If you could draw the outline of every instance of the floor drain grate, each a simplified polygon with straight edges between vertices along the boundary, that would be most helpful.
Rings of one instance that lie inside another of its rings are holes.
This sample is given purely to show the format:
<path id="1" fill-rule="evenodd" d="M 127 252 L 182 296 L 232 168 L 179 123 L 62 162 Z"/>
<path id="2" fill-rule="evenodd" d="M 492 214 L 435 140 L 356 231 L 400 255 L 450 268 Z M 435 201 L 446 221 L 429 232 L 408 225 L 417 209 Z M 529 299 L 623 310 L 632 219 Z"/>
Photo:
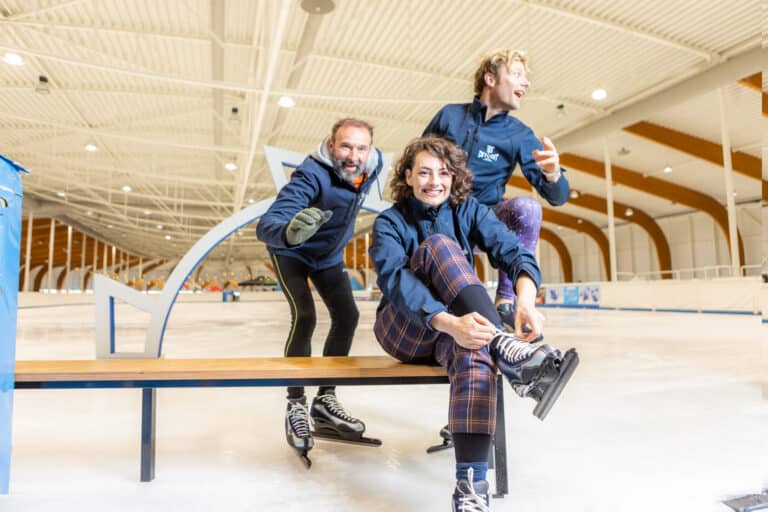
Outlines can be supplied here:
<path id="1" fill-rule="evenodd" d="M 768 489 L 761 494 L 754 494 L 728 500 L 722 502 L 737 512 L 753 512 L 763 510 L 768 510 Z"/>

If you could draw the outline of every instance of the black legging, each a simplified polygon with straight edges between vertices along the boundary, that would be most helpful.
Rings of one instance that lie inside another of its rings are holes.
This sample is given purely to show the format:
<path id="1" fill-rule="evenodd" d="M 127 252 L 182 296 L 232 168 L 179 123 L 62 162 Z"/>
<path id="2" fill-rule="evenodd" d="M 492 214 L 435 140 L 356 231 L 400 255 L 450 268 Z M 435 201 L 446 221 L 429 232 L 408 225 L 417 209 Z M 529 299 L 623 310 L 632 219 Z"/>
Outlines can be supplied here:
<path id="1" fill-rule="evenodd" d="M 285 357 L 311 356 L 311 340 L 316 324 L 316 311 L 308 281 L 310 277 L 329 312 L 331 324 L 323 351 L 323 356 L 345 356 L 349 354 L 354 333 L 358 323 L 359 313 L 353 296 L 349 278 L 342 264 L 324 270 L 313 270 L 298 259 L 282 255 L 270 254 L 280 284 L 289 304 L 291 315 L 291 325 L 284 353 Z M 304 394 L 304 387 L 288 387 L 288 398 L 301 398 Z M 319 394 L 334 391 L 335 386 L 320 387 Z"/>

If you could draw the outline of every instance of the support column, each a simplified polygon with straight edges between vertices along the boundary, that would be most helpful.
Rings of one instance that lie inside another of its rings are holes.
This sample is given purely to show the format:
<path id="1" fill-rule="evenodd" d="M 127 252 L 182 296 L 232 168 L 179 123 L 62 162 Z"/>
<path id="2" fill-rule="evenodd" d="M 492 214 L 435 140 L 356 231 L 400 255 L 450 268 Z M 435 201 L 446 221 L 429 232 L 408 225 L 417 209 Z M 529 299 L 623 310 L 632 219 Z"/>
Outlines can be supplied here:
<path id="1" fill-rule="evenodd" d="M 87 235 L 81 232 L 81 242 L 82 246 L 81 249 L 80 272 L 80 284 L 79 288 L 83 294 L 85 291 L 85 284 L 86 262 L 86 253 L 87 239 Z"/>
<path id="2" fill-rule="evenodd" d="M 72 226 L 67 226 L 67 251 L 65 273 L 65 279 L 62 286 L 63 286 L 65 293 L 69 294 L 69 285 L 68 285 L 70 277 L 71 263 L 72 239 Z"/>
<path id="3" fill-rule="evenodd" d="M 103 260 L 102 271 L 105 276 L 107 274 L 107 270 L 108 250 L 107 245 L 108 244 L 104 243 L 103 250 Z"/>
<path id="4" fill-rule="evenodd" d="M 605 169 L 606 199 L 607 203 L 608 225 L 609 251 L 609 260 L 610 266 L 608 279 L 613 282 L 617 281 L 616 249 L 615 230 L 615 223 L 613 197 L 612 169 L 608 145 L 607 138 L 603 138 L 603 142 Z"/>
<path id="5" fill-rule="evenodd" d="M 34 214 L 30 213 L 27 220 L 28 223 L 27 228 L 27 235 L 25 251 L 25 260 L 24 283 L 23 291 L 25 292 L 29 291 L 30 287 L 29 283 L 30 277 L 30 273 L 31 255 L 33 227 Z"/>
<path id="6" fill-rule="evenodd" d="M 723 153 L 723 157 L 725 181 L 725 189 L 729 231 L 730 247 L 731 275 L 734 277 L 741 275 L 739 266 L 740 258 L 738 242 L 737 219 L 734 195 L 733 172 L 731 152 L 731 146 L 726 115 L 726 101 L 724 88 L 718 88 L 720 109 L 721 139 Z"/>
<path id="7" fill-rule="evenodd" d="M 53 278 L 52 274 L 53 268 L 54 243 L 55 239 L 55 219 L 51 218 L 50 226 L 49 241 L 48 266 L 47 285 L 48 293 L 52 293 L 51 292 L 53 285 Z"/>

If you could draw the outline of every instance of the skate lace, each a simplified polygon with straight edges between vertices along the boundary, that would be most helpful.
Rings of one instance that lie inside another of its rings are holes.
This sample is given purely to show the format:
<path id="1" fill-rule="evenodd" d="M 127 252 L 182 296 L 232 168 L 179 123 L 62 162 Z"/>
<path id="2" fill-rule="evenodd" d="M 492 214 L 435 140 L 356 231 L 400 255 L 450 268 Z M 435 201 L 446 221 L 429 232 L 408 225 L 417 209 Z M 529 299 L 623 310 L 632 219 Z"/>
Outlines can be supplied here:
<path id="1" fill-rule="evenodd" d="M 535 350 L 530 344 L 511 334 L 500 331 L 496 334 L 495 343 L 495 348 L 498 354 L 507 361 L 512 362 L 517 362 L 525 358 Z"/>
<path id="2" fill-rule="evenodd" d="M 458 498 L 458 505 L 457 512 L 489 512 L 489 509 L 483 496 L 476 494 L 473 484 L 473 469 L 469 467 L 467 484 L 469 488 L 469 493 L 464 492 L 459 486 L 458 490 L 461 494 Z"/>
<path id="3" fill-rule="evenodd" d="M 297 436 L 302 437 L 308 437 L 310 433 L 310 425 L 311 419 L 309 416 L 307 407 L 299 402 L 291 404 L 288 414 L 288 419 L 292 429 L 293 429 Z"/>
<path id="4" fill-rule="evenodd" d="M 489 512 L 489 508 L 486 506 L 485 501 L 482 497 L 476 494 L 465 494 L 459 497 L 459 507 L 456 512 Z"/>
<path id="5" fill-rule="evenodd" d="M 324 403 L 324 404 L 332 414 L 346 421 L 351 422 L 355 421 L 355 418 L 352 417 L 346 412 L 341 404 L 334 395 L 327 394 L 322 396 L 318 398 Z"/>

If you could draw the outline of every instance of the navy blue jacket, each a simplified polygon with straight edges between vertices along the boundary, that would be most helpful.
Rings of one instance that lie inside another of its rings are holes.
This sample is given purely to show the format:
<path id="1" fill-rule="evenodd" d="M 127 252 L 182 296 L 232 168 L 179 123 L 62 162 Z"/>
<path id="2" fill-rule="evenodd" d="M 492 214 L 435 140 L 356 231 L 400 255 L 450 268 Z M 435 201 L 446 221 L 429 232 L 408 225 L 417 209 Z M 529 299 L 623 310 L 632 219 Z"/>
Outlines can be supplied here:
<path id="1" fill-rule="evenodd" d="M 372 148 L 378 156 L 374 169 L 368 171 L 368 176 L 358 189 L 338 176 L 328 162 L 324 162 L 316 155 L 308 156 L 294 171 L 289 182 L 279 192 L 277 197 L 266 213 L 260 219 L 257 226 L 257 237 L 266 244 L 270 253 L 297 258 L 314 270 L 321 270 L 335 266 L 343 262 L 343 250 L 353 234 L 355 219 L 371 186 L 377 178 L 382 166 L 382 158 L 378 149 Z M 290 246 L 286 243 L 285 234 L 289 222 L 298 212 L 307 207 L 314 207 L 324 210 L 331 210 L 334 214 L 314 235 L 302 244 Z"/>
<path id="2" fill-rule="evenodd" d="M 423 135 L 433 134 L 451 140 L 468 152 L 468 166 L 474 175 L 473 186 L 473 193 L 480 202 L 491 207 L 502 201 L 506 184 L 518 163 L 529 182 L 550 205 L 557 206 L 565 203 L 569 197 L 570 190 L 568 182 L 564 175 L 555 183 L 547 182 L 531 154 L 534 149 L 542 150 L 542 145 L 531 129 L 516 118 L 510 116 L 505 112 L 498 113 L 484 122 L 487 108 L 476 96 L 473 102 L 468 104 L 448 104 L 440 110 L 425 129 Z"/>
<path id="3" fill-rule="evenodd" d="M 413 197 L 384 211 L 375 220 L 373 230 L 373 240 L 369 253 L 378 275 L 377 283 L 383 294 L 379 309 L 390 303 L 418 323 L 430 329 L 429 321 L 435 314 L 447 310 L 447 306 L 439 301 L 430 290 L 409 268 L 409 261 L 421 242 L 430 235 L 441 233 L 458 242 L 470 264 L 474 264 L 472 248 L 476 246 L 485 251 L 492 265 L 507 272 L 514 283 L 522 272 L 531 277 L 538 287 L 540 283 L 540 271 L 535 258 L 520 245 L 513 231 L 509 230 L 495 215 L 490 208 L 480 203 L 473 197 L 453 208 L 447 200 L 437 209 L 428 207 Z"/>

